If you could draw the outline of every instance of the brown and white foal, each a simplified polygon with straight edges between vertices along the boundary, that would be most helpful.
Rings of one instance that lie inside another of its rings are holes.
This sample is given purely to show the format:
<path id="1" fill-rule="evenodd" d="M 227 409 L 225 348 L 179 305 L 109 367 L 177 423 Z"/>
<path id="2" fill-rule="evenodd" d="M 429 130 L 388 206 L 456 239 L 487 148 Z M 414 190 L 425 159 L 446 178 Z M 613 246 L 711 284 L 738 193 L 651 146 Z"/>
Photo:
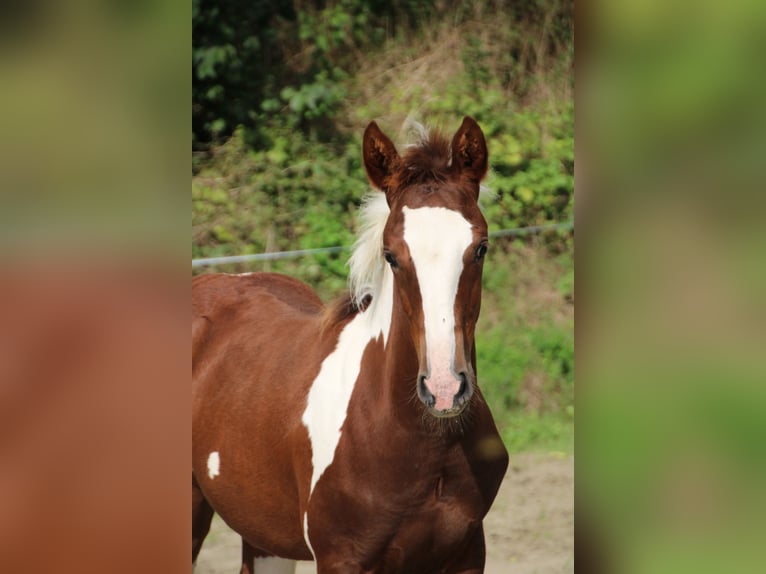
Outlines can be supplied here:
<path id="1" fill-rule="evenodd" d="M 487 146 L 477 122 L 467 116 L 451 142 L 434 133 L 400 154 L 373 121 L 364 133 L 363 161 L 372 185 L 379 190 L 362 206 L 363 229 L 351 259 L 351 294 L 327 309 L 308 285 L 278 274 L 206 275 L 193 279 L 193 454 L 192 465 L 193 557 L 195 561 L 215 511 L 243 538 L 243 572 L 291 572 L 296 560 L 316 560 L 319 573 L 406 572 L 482 573 L 486 556 L 482 522 L 505 474 L 508 456 L 477 384 L 474 333 L 480 309 L 482 268 L 487 245 L 487 224 L 477 205 L 480 183 L 487 170 Z"/>

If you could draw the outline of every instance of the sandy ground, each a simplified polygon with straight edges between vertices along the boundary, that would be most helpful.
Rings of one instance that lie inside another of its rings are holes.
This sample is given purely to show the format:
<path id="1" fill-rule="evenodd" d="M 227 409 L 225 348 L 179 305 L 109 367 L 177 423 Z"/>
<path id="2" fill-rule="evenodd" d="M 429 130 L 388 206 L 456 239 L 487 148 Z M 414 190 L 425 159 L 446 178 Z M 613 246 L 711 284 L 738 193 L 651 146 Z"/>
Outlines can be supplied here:
<path id="1" fill-rule="evenodd" d="M 508 472 L 493 507 L 485 520 L 485 531 L 487 538 L 487 574 L 531 574 L 568 573 L 574 571 L 574 511 L 573 507 L 574 487 L 574 457 L 569 455 L 547 454 L 512 455 Z M 216 516 L 209 534 L 198 558 L 195 574 L 228 574 L 240 572 L 240 539 Z M 316 570 L 312 562 L 298 562 L 297 574 L 314 574 Z"/>

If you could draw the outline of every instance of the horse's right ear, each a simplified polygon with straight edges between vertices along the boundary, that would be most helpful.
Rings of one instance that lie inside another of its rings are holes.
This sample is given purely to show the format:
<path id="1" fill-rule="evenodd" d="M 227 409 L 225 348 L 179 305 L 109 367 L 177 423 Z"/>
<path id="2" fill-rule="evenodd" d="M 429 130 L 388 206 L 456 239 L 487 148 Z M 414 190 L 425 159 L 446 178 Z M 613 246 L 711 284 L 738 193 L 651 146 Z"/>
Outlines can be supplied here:
<path id="1" fill-rule="evenodd" d="M 398 170 L 401 159 L 393 143 L 379 128 L 373 120 L 365 130 L 363 138 L 363 161 L 369 179 L 373 186 L 385 192 L 390 204 L 390 177 Z"/>

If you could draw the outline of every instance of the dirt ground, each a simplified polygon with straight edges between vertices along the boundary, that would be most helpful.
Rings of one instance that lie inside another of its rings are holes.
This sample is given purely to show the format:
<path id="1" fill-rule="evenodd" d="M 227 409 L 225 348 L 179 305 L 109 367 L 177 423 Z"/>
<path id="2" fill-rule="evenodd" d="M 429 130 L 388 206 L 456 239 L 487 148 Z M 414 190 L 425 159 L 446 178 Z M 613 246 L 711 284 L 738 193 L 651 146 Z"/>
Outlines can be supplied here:
<path id="1" fill-rule="evenodd" d="M 559 454 L 522 454 L 511 456 L 509 469 L 493 507 L 485 520 L 485 531 L 487 539 L 487 557 L 486 574 L 534 574 L 565 573 L 574 572 L 574 456 Z M 195 574 L 228 574 L 238 572 L 240 567 L 240 539 L 216 516 L 197 562 Z M 316 570 L 312 562 L 298 562 L 297 574 L 314 574 Z"/>

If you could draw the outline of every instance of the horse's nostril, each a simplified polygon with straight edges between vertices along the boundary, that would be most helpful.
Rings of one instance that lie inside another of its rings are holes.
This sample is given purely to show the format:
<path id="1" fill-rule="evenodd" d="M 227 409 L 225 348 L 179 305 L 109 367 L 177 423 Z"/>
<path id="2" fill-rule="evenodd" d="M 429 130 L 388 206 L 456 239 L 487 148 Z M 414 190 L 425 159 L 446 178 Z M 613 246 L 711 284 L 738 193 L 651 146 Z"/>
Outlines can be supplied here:
<path id="1" fill-rule="evenodd" d="M 468 403 L 472 396 L 473 392 L 467 373 L 463 372 L 459 373 L 460 383 L 458 390 L 454 398 L 454 404 L 456 408 Z"/>
<path id="2" fill-rule="evenodd" d="M 460 379 L 460 385 L 456 397 L 460 398 L 466 393 L 468 386 L 466 374 L 463 372 L 459 373 Z"/>
<path id="3" fill-rule="evenodd" d="M 417 389 L 418 395 L 421 400 L 425 405 L 429 407 L 433 407 L 436 401 L 435 397 L 428 388 L 425 383 L 426 375 L 420 375 L 418 380 Z"/>

